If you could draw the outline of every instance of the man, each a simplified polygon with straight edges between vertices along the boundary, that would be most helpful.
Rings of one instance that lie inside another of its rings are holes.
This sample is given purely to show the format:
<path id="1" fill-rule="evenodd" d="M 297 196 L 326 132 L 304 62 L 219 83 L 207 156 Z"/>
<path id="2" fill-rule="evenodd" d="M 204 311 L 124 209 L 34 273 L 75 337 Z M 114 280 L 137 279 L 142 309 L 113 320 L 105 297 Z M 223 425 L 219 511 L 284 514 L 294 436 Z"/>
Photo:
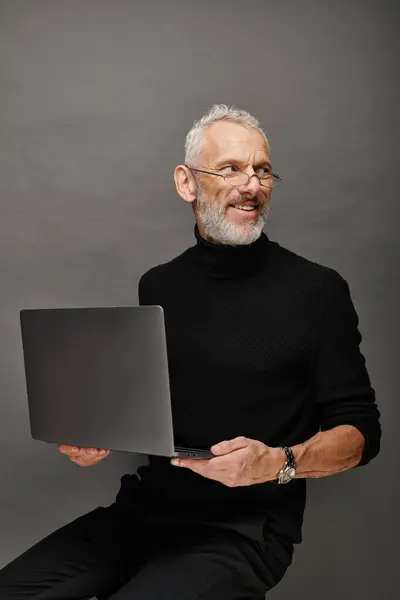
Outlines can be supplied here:
<path id="1" fill-rule="evenodd" d="M 139 281 L 140 304 L 160 304 L 164 307 L 176 443 L 182 446 L 210 448 L 216 457 L 208 460 L 150 457 L 150 464 L 139 468 L 138 474 L 124 476 L 115 503 L 108 507 L 100 507 L 58 530 L 0 571 L 0 599 L 74 600 L 87 598 L 189 600 L 259 600 L 281 580 L 292 559 L 294 544 L 300 544 L 307 478 L 326 476 L 369 463 L 379 452 L 381 431 L 374 393 L 359 346 L 358 320 L 346 281 L 334 270 L 296 255 L 268 238 L 262 229 L 269 211 L 272 189 L 280 178 L 272 172 L 269 144 L 257 120 L 245 111 L 217 104 L 192 128 L 187 137 L 185 164 L 175 167 L 175 181 L 178 194 L 194 208 L 196 243 L 179 256 L 146 272 Z M 82 466 L 97 464 L 109 453 L 105 450 L 59 447 L 71 460 Z"/>

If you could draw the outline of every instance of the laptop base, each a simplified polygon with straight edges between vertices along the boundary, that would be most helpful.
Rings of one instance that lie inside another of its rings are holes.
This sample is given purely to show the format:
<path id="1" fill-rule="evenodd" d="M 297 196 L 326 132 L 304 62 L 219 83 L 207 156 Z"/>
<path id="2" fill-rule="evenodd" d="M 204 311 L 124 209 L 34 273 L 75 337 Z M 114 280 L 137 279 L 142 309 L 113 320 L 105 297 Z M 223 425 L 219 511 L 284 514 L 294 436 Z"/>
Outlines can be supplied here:
<path id="1" fill-rule="evenodd" d="M 189 448 L 175 447 L 175 451 L 172 457 L 175 458 L 188 458 L 207 459 L 215 457 L 213 453 L 207 450 L 195 449 Z"/>

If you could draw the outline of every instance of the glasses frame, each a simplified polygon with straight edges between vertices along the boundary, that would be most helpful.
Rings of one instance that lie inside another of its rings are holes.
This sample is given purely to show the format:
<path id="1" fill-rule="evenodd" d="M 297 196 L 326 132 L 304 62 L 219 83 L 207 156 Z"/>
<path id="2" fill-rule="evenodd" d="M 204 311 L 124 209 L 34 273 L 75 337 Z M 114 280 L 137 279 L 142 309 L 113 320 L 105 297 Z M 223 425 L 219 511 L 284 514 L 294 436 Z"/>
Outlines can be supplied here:
<path id="1" fill-rule="evenodd" d="M 276 173 L 271 172 L 270 174 L 278 180 L 274 185 L 270 186 L 263 185 L 260 178 L 255 172 L 251 177 L 246 173 L 242 171 L 237 172 L 242 173 L 248 177 L 248 181 L 247 184 L 236 186 L 230 183 L 226 179 L 227 175 L 215 172 L 212 172 L 191 167 L 185 164 L 184 166 L 191 170 L 207 174 L 223 177 L 225 182 L 232 187 L 243 187 L 248 184 L 253 176 L 256 176 L 259 180 L 261 186 L 265 188 L 271 189 L 277 186 L 282 181 L 282 177 Z"/>

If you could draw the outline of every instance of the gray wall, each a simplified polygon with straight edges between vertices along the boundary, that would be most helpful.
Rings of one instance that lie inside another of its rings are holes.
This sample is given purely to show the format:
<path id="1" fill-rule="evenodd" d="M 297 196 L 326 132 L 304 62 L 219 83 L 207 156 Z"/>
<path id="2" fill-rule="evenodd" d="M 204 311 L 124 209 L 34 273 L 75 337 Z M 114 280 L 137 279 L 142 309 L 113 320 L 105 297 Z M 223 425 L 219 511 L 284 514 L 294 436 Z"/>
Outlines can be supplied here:
<path id="1" fill-rule="evenodd" d="M 398 428 L 399 274 L 398 210 L 394 191 L 398 179 L 394 158 L 398 151 L 398 76 L 396 66 L 398 10 L 394 1 L 260 1 L 109 0 L 0 0 L 0 394 L 0 564 L 4 564 L 47 533 L 96 505 L 112 502 L 123 472 L 137 468 L 136 456 L 114 454 L 98 468 L 82 469 L 60 456 L 54 447 L 30 440 L 18 316 L 19 308 L 137 303 L 137 281 L 142 271 L 183 251 L 193 240 L 193 212 L 177 197 L 172 178 L 173 166 L 182 161 L 184 137 L 192 122 L 218 101 L 248 109 L 260 118 L 271 140 L 274 167 L 284 178 L 284 184 L 275 191 L 267 232 L 272 239 L 309 258 L 337 269 L 349 282 L 360 319 L 362 346 L 383 417 L 384 434 L 381 454 L 369 467 L 312 483 L 304 529 L 304 544 L 298 549 L 294 565 L 270 597 L 276 599 L 374 600 L 393 597 L 397 549 L 399 492 L 394 451 Z"/>

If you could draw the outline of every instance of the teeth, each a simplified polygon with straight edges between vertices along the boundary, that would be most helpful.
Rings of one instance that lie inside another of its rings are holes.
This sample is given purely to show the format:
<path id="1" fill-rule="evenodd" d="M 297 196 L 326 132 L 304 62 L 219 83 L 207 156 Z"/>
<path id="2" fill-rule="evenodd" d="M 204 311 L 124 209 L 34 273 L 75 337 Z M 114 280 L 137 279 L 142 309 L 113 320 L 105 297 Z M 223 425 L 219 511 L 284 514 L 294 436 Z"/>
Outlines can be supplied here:
<path id="1" fill-rule="evenodd" d="M 256 207 L 252 206 L 237 206 L 235 207 L 241 210 L 250 211 L 254 209 Z"/>

